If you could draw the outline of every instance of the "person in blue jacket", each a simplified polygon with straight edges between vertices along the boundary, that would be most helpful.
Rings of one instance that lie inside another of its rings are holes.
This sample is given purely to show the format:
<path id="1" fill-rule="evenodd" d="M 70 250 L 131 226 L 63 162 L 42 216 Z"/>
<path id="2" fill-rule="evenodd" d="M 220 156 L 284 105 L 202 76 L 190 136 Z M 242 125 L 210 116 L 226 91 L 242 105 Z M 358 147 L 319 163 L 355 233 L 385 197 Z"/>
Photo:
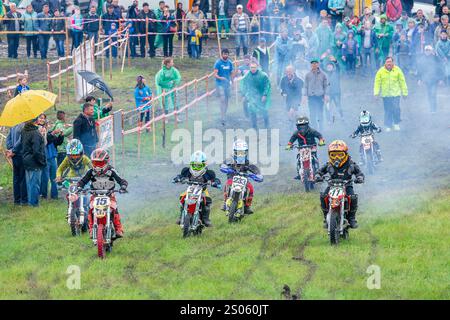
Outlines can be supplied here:
<path id="1" fill-rule="evenodd" d="M 149 103 L 152 98 L 152 93 L 151 89 L 147 86 L 145 82 L 145 78 L 141 75 L 139 75 L 136 80 L 137 82 L 134 93 L 136 107 L 140 112 L 140 122 L 142 123 L 145 117 L 145 123 L 148 123 L 150 120 L 150 111 L 152 107 Z"/>

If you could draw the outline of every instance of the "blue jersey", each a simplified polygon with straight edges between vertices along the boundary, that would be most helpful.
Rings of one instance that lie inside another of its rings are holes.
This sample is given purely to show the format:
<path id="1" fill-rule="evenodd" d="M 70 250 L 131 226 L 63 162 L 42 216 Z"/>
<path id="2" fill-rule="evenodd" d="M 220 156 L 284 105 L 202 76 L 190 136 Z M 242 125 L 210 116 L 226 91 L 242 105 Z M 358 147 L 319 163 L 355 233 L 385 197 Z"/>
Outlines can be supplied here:
<path id="1" fill-rule="evenodd" d="M 227 79 L 227 81 L 216 79 L 216 85 L 220 85 L 225 86 L 223 85 L 228 85 L 231 80 L 231 75 L 233 71 L 233 63 L 229 60 L 223 61 L 225 60 L 220 59 L 218 60 L 217 60 L 214 66 L 214 69 L 218 69 L 218 73 L 217 73 L 219 77 L 223 77 Z"/>

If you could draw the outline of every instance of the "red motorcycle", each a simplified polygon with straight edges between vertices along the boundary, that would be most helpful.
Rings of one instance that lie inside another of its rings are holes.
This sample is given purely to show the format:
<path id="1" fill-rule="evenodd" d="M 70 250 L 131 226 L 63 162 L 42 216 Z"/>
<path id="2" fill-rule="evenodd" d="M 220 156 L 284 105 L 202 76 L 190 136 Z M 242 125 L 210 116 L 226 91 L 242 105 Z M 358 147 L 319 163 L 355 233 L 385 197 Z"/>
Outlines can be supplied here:
<path id="1" fill-rule="evenodd" d="M 314 189 L 315 179 L 314 157 L 313 153 L 317 152 L 317 145 L 301 145 L 303 146 L 295 145 L 292 146 L 299 150 L 297 157 L 297 172 L 304 187 L 306 192 L 308 192 Z"/>

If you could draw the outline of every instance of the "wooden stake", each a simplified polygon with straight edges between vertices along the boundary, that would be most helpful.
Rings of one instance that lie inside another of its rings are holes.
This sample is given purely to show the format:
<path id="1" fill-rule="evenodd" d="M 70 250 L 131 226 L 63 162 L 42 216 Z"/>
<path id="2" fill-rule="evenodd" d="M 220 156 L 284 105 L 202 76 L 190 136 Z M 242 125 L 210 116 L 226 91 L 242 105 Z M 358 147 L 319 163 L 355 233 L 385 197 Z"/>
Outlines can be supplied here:
<path id="1" fill-rule="evenodd" d="M 182 59 L 184 58 L 184 54 L 185 38 L 184 31 L 185 23 L 185 19 L 183 16 L 182 21 L 181 36 L 182 34 L 181 42 L 182 40 L 181 49 L 181 57 Z"/>
<path id="2" fill-rule="evenodd" d="M 218 46 L 218 52 L 220 58 L 221 55 L 221 41 L 219 33 L 218 20 L 217 15 L 215 18 L 216 28 L 216 30 Z"/>
<path id="3" fill-rule="evenodd" d="M 112 38 L 110 34 L 109 39 L 109 43 L 110 41 L 109 48 L 109 77 L 111 81 L 112 79 Z"/>
<path id="4" fill-rule="evenodd" d="M 148 17 L 146 17 L 146 23 L 145 40 L 145 47 L 144 56 L 146 56 L 148 51 L 147 52 L 147 48 L 149 48 L 148 33 Z"/>
<path id="5" fill-rule="evenodd" d="M 155 155 L 156 151 L 156 131 L 155 114 L 155 106 L 156 105 L 152 104 L 152 126 L 153 144 L 153 152 Z"/>
<path id="6" fill-rule="evenodd" d="M 68 23 L 68 19 L 65 20 L 66 42 L 66 71 L 66 89 L 67 101 L 67 105 L 69 105 L 70 101 L 69 82 L 69 70 L 67 70 L 69 66 L 69 55 L 70 49 L 69 38 Z"/>
<path id="7" fill-rule="evenodd" d="M 62 87 L 61 89 L 62 85 L 61 70 L 61 61 L 59 58 L 58 65 L 58 103 L 61 103 Z"/>

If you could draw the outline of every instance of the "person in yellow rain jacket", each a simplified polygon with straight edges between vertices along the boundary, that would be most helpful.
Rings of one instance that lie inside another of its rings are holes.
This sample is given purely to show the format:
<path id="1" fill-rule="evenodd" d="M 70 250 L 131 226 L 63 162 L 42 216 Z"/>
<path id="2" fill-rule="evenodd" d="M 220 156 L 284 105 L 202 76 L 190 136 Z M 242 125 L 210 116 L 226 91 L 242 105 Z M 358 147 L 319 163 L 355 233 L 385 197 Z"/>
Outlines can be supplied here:
<path id="1" fill-rule="evenodd" d="M 374 96 L 380 96 L 383 98 L 384 110 L 384 116 L 385 132 L 390 132 L 392 127 L 396 132 L 400 130 L 399 124 L 401 120 L 400 97 L 407 97 L 408 93 L 408 90 L 404 75 L 402 71 L 399 67 L 394 65 L 394 61 L 392 57 L 387 57 L 385 60 L 385 65 L 379 69 L 375 77 L 374 88 Z"/>
<path id="2" fill-rule="evenodd" d="M 200 40 L 202 36 L 202 32 L 199 30 L 198 25 L 196 22 L 191 22 L 191 24 L 189 28 L 189 39 L 190 53 L 190 57 L 195 59 L 199 59 L 201 54 L 200 49 Z"/>

